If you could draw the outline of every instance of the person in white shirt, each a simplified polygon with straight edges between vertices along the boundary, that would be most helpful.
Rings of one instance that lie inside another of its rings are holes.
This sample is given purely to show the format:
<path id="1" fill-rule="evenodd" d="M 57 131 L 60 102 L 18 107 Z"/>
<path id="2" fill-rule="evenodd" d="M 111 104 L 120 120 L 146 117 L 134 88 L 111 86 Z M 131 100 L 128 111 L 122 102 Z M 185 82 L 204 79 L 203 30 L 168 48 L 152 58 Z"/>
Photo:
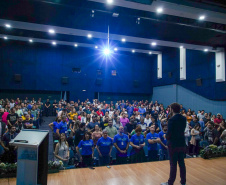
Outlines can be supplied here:
<path id="1" fill-rule="evenodd" d="M 150 119 L 149 114 L 146 114 L 146 116 L 144 120 L 144 122 L 148 125 L 146 126 L 150 127 L 150 123 L 152 123 L 151 118 Z"/>

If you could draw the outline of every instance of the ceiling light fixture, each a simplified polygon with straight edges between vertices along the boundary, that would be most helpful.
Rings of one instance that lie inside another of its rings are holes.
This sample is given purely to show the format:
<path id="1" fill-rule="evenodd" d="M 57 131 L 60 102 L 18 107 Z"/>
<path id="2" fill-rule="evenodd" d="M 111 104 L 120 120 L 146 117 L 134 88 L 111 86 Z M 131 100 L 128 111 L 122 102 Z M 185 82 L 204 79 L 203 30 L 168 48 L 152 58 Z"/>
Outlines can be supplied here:
<path id="1" fill-rule="evenodd" d="M 49 33 L 51 34 L 55 34 L 55 30 L 51 29 L 49 29 Z"/>
<path id="2" fill-rule="evenodd" d="M 151 44 L 152 46 L 156 46 L 157 45 L 156 42 L 152 42 Z"/>
<path id="3" fill-rule="evenodd" d="M 132 53 L 135 53 L 135 50 L 132 50 Z"/>
<path id="4" fill-rule="evenodd" d="M 98 46 L 95 46 L 95 49 L 98 49 Z"/>
<path id="5" fill-rule="evenodd" d="M 90 34 L 87 35 L 88 38 L 92 38 L 92 35 Z"/>
<path id="6" fill-rule="evenodd" d="M 163 8 L 160 7 L 156 9 L 157 14 L 158 13 L 162 13 L 163 12 Z"/>
<path id="7" fill-rule="evenodd" d="M 123 37 L 121 41 L 124 42 L 127 40 L 124 38 Z"/>
<path id="8" fill-rule="evenodd" d="M 114 51 L 118 51 L 118 48 L 114 48 Z"/>
<path id="9" fill-rule="evenodd" d="M 56 45 L 56 42 L 54 41 L 53 40 L 52 45 Z"/>
<path id="10" fill-rule="evenodd" d="M 180 46 L 180 48 L 185 48 L 182 46 Z"/>
<path id="11" fill-rule="evenodd" d="M 75 47 L 78 47 L 78 44 L 74 44 Z"/>
<path id="12" fill-rule="evenodd" d="M 113 0 L 107 0 L 108 5 L 109 4 L 112 4 L 113 2 Z"/>
<path id="13" fill-rule="evenodd" d="M 82 90 L 84 92 L 87 90 Z"/>
<path id="14" fill-rule="evenodd" d="M 153 52 L 149 52 L 149 55 L 153 54 L 151 53 Z"/>
<path id="15" fill-rule="evenodd" d="M 11 25 L 9 24 L 5 24 L 6 29 L 7 28 L 11 28 Z"/>
<path id="16" fill-rule="evenodd" d="M 32 43 L 34 41 L 31 39 L 29 39 L 29 42 Z"/>
<path id="17" fill-rule="evenodd" d="M 8 39 L 5 35 L 4 39 L 7 40 Z"/>
<path id="18" fill-rule="evenodd" d="M 204 49 L 204 52 L 208 52 L 209 50 L 208 49 Z"/>
<path id="19" fill-rule="evenodd" d="M 202 14 L 199 18 L 199 20 L 204 20 L 205 18 L 204 14 L 203 16 Z"/>

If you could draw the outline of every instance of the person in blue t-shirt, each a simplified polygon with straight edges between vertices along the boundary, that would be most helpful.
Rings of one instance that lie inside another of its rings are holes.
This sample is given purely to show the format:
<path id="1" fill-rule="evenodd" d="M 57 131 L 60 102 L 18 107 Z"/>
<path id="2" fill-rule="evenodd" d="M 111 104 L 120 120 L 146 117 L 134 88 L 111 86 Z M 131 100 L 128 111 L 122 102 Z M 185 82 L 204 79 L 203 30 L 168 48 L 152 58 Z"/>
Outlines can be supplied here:
<path id="1" fill-rule="evenodd" d="M 160 155 L 159 160 L 164 160 L 164 156 L 165 156 L 165 160 L 168 160 L 168 150 L 167 150 L 168 148 L 166 143 L 167 143 L 166 137 L 166 133 L 168 128 L 167 125 L 163 125 L 162 128 L 163 129 L 160 133 L 159 131 L 159 137 L 162 143 L 160 147 L 161 151 L 160 149 Z"/>
<path id="2" fill-rule="evenodd" d="M 58 128 L 59 123 L 61 122 L 61 118 L 59 117 L 57 117 L 55 121 L 49 124 L 49 126 L 53 132 L 53 141 L 58 140 L 59 140 L 59 137 L 57 133 L 56 132 Z M 54 149 L 55 151 L 55 147 L 57 143 L 55 141 L 54 143 Z"/>
<path id="3" fill-rule="evenodd" d="M 120 126 L 119 129 L 119 134 L 115 135 L 114 140 L 114 146 L 115 146 L 117 150 L 116 155 L 116 160 L 117 164 L 126 164 L 127 160 L 127 152 L 129 145 L 129 139 L 127 135 L 125 133 L 124 135 L 124 130 L 123 126 Z"/>
<path id="4" fill-rule="evenodd" d="M 131 162 L 134 163 L 140 162 L 144 162 L 145 155 L 143 147 L 145 146 L 145 140 L 143 135 L 141 135 L 142 130 L 141 127 L 137 127 L 135 130 L 136 134 L 133 135 L 130 140 L 130 145 L 133 147 L 130 153 Z"/>
<path id="5" fill-rule="evenodd" d="M 91 167 L 93 162 L 94 146 L 93 140 L 91 138 L 91 134 L 90 132 L 86 132 L 85 135 L 84 139 L 80 141 L 77 147 L 76 148 L 77 152 L 80 157 L 80 159 L 82 162 L 82 166 L 85 167 Z M 81 154 L 79 150 L 81 147 L 82 149 Z"/>
<path id="6" fill-rule="evenodd" d="M 158 148 L 157 143 L 160 143 L 161 141 L 158 134 L 156 133 L 155 132 L 155 127 L 153 124 L 150 128 L 150 132 L 151 133 L 147 134 L 146 138 L 148 141 L 148 156 L 150 161 L 157 161 L 158 159 Z"/>
<path id="7" fill-rule="evenodd" d="M 60 134 L 63 133 L 67 134 L 67 117 L 66 116 L 62 116 L 62 120 L 58 125 L 58 127 L 56 131 L 57 134 L 60 138 Z"/>
<path id="8" fill-rule="evenodd" d="M 105 128 L 103 131 L 103 135 L 97 142 L 97 143 L 96 147 L 99 154 L 99 158 L 100 166 L 107 165 L 111 164 L 110 163 L 110 157 L 112 149 L 113 143 L 112 139 L 109 137 L 108 136 L 108 132 Z"/>
<path id="9" fill-rule="evenodd" d="M 139 112 L 141 117 L 145 117 L 146 110 L 145 109 L 143 105 L 142 104 L 138 111 Z"/>

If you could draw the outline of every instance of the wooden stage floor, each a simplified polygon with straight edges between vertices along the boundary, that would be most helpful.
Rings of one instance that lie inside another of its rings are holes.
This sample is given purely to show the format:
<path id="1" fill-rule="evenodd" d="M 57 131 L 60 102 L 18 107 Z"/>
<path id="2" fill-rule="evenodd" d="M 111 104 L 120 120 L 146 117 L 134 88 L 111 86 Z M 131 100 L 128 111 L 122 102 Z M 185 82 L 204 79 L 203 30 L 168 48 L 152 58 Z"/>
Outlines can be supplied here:
<path id="1" fill-rule="evenodd" d="M 97 167 L 93 170 L 86 168 L 66 170 L 59 173 L 53 174 L 48 174 L 48 185 L 160 185 L 161 182 L 166 182 L 168 178 L 169 170 L 169 161 L 161 161 L 159 162 L 153 162 L 132 164 L 122 165 L 114 165 L 109 169 L 106 167 Z M 186 159 L 185 161 L 187 169 L 187 185 L 226 185 L 226 157 L 219 158 L 207 160 L 200 158 L 194 158 Z M 8 179 L 0 179 L 0 185 L 15 185 L 17 179 L 13 178 Z M 177 177 L 175 185 L 179 185 L 180 181 L 179 170 L 177 170 Z"/>

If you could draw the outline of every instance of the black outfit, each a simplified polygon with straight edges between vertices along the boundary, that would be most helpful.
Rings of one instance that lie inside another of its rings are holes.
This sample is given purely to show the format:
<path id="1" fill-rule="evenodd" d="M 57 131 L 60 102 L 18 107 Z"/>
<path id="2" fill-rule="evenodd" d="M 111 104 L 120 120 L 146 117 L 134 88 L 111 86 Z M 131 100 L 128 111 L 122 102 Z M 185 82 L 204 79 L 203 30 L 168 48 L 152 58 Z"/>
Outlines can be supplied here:
<path id="1" fill-rule="evenodd" d="M 33 122 L 30 118 L 30 120 L 24 120 L 23 123 L 23 128 L 26 129 L 31 129 L 26 126 L 28 124 L 33 124 Z"/>
<path id="2" fill-rule="evenodd" d="M 84 137 L 86 130 L 84 129 L 85 130 L 78 129 L 75 134 L 75 138 L 74 142 L 75 146 L 78 146 L 79 142 L 84 139 Z"/>
<path id="3" fill-rule="evenodd" d="M 50 105 L 50 102 L 46 102 L 44 108 L 44 112 L 46 117 L 50 116 L 49 115 L 50 109 L 50 107 L 46 108 L 48 107 L 45 107 Z"/>
<path id="4" fill-rule="evenodd" d="M 186 169 L 184 161 L 185 152 L 186 150 L 185 145 L 186 147 L 185 140 L 184 132 L 186 125 L 186 118 L 183 116 L 179 114 L 177 114 L 175 115 L 169 119 L 168 124 L 168 130 L 166 134 L 167 143 L 169 151 L 170 165 L 170 176 L 168 182 L 169 185 L 173 185 L 174 182 L 176 178 L 177 164 L 178 162 L 180 169 L 181 184 L 186 184 Z"/>
<path id="5" fill-rule="evenodd" d="M 135 129 L 136 126 L 133 124 L 127 123 L 125 127 L 125 134 L 126 134 L 130 133 L 131 135 L 132 130 Z"/>
<path id="6" fill-rule="evenodd" d="M 3 135 L 6 131 L 6 123 L 2 122 L 0 122 L 1 125 L 1 129 L 0 138 L 3 138 Z"/>
<path id="7" fill-rule="evenodd" d="M 12 114 L 8 114 L 7 117 L 7 121 L 8 119 L 13 126 L 16 122 L 18 118 L 18 114 L 16 113 Z M 8 125 L 8 128 L 11 129 L 11 127 L 12 126 Z"/>

